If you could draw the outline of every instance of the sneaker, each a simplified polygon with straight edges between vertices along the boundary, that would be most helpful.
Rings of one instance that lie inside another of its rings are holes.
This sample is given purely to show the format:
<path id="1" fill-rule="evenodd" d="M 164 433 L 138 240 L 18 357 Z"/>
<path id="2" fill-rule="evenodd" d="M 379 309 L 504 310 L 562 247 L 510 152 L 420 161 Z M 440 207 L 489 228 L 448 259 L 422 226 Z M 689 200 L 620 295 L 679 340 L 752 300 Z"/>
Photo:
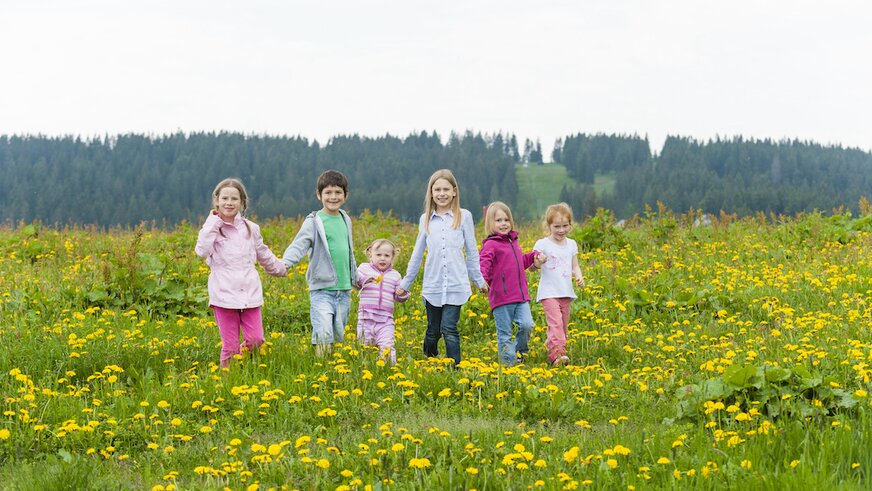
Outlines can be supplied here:
<path id="1" fill-rule="evenodd" d="M 551 365 L 556 367 L 563 365 L 567 365 L 570 363 L 570 359 L 567 356 L 563 355 L 554 360 Z"/>

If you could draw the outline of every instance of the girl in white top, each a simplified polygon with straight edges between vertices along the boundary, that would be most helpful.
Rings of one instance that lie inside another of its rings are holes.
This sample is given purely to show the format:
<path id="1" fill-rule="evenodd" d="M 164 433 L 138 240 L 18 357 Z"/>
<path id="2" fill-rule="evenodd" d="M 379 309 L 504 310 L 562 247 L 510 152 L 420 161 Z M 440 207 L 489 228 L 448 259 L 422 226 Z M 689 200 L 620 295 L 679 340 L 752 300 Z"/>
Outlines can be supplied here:
<path id="1" fill-rule="evenodd" d="M 399 296 L 409 290 L 417 275 L 426 251 L 422 289 L 427 316 L 427 327 L 423 344 L 423 351 L 427 357 L 438 357 L 438 340 L 444 337 L 447 357 L 452 358 L 455 365 L 461 362 L 460 338 L 457 327 L 461 308 L 471 295 L 470 281 L 474 282 L 479 289 L 486 293 L 488 286 L 481 273 L 472 213 L 460 207 L 457 182 L 450 170 L 442 169 L 435 172 L 429 179 L 424 206 L 424 213 L 419 220 L 419 231 L 414 248 L 407 266 L 406 274 L 397 290 Z"/>
<path id="2" fill-rule="evenodd" d="M 570 360 L 566 354 L 566 347 L 571 301 L 577 297 L 572 284 L 580 288 L 584 288 L 584 280 L 577 258 L 578 250 L 576 242 L 566 236 L 572 229 L 572 210 L 565 202 L 547 207 L 544 224 L 548 236 L 535 242 L 533 249 L 548 258 L 542 267 L 536 300 L 542 304 L 546 316 L 547 328 L 546 346 L 550 363 L 555 366 L 568 364 Z"/>

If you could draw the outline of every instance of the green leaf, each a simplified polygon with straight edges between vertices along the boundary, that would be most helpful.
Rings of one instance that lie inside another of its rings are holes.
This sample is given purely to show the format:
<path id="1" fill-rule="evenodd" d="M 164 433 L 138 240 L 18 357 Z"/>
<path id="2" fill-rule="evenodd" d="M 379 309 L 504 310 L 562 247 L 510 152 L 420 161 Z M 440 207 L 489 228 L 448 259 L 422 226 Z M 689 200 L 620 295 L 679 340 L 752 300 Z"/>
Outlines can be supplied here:
<path id="1" fill-rule="evenodd" d="M 762 375 L 758 376 L 759 367 L 752 365 L 743 366 L 733 365 L 726 369 L 723 378 L 727 383 L 739 388 L 746 388 L 751 387 L 760 388 L 762 384 Z"/>
<path id="2" fill-rule="evenodd" d="M 768 382 L 782 382 L 787 380 L 791 377 L 792 373 L 790 370 L 780 367 L 764 366 L 763 370 L 765 375 L 765 380 Z"/>

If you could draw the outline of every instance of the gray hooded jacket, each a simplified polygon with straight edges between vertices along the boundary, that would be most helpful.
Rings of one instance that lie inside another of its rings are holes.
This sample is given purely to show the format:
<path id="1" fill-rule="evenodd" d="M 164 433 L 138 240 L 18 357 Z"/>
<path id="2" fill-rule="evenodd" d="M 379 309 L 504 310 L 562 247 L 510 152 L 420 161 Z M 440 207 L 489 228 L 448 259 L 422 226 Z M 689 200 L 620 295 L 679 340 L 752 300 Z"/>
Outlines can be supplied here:
<path id="1" fill-rule="evenodd" d="M 338 278 L 330 255 L 323 223 L 317 211 L 309 214 L 305 219 L 292 243 L 286 249 L 281 260 L 290 269 L 305 257 L 309 256 L 309 263 L 306 274 L 306 279 L 310 290 L 319 290 L 329 288 L 337 284 Z M 358 276 L 352 237 L 352 223 L 350 217 L 343 209 L 339 211 L 344 219 L 348 230 L 349 268 L 352 284 L 356 284 Z"/>

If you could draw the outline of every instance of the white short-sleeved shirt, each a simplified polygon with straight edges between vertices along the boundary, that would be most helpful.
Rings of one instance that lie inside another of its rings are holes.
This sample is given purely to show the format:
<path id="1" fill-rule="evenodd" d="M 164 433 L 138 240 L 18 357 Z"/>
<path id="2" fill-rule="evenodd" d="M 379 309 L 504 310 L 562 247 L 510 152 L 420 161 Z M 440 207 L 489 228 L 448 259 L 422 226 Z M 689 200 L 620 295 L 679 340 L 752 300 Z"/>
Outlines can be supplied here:
<path id="1" fill-rule="evenodd" d="M 577 298 L 573 286 L 573 259 L 578 253 L 577 243 L 572 239 L 565 237 L 563 245 L 559 245 L 546 237 L 537 241 L 534 246 L 534 250 L 543 254 L 547 257 L 547 261 L 542 265 L 537 294 L 537 301 L 548 298 Z"/>

